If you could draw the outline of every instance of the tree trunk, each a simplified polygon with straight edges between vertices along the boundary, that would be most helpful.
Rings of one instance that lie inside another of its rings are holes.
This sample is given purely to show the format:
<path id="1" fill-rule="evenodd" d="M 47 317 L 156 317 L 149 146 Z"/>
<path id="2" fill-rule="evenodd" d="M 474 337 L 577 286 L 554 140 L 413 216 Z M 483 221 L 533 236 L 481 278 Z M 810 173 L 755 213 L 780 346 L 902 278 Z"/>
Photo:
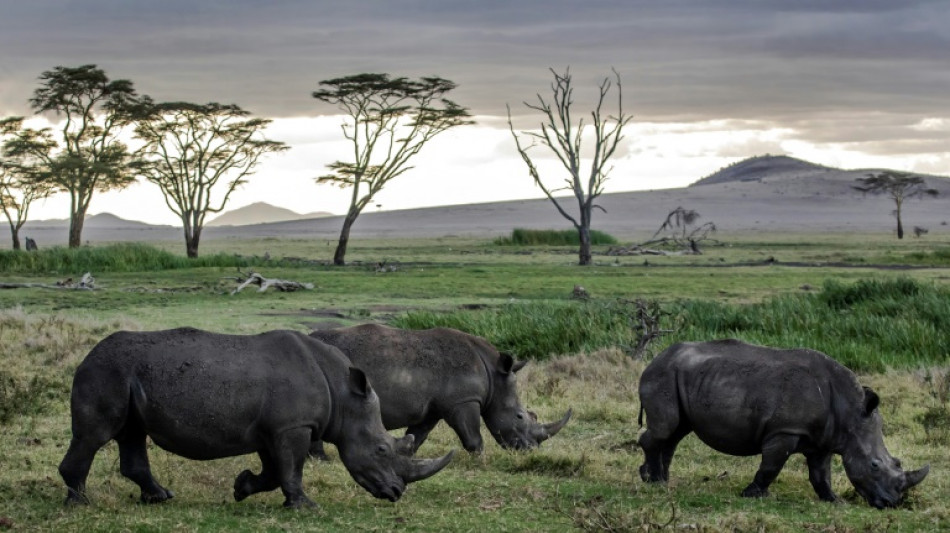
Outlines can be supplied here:
<path id="1" fill-rule="evenodd" d="M 588 225 L 583 225 L 583 224 L 577 228 L 580 242 L 579 255 L 579 265 L 583 266 L 590 265 L 592 260 L 591 251 L 591 244 L 590 229 Z"/>
<path id="2" fill-rule="evenodd" d="M 77 248 L 81 246 L 82 242 L 81 238 L 85 215 L 85 210 L 78 210 L 71 214 L 68 241 L 68 248 Z"/>
<path id="3" fill-rule="evenodd" d="M 200 238 L 200 234 L 196 231 L 190 238 L 186 235 L 186 253 L 187 257 L 192 258 L 198 258 L 198 250 Z"/>
<path id="4" fill-rule="evenodd" d="M 13 250 L 21 250 L 21 245 L 18 229 L 11 225 L 12 242 Z"/>
<path id="5" fill-rule="evenodd" d="M 351 228 L 359 214 L 350 211 L 344 219 L 337 247 L 336 248 L 333 261 L 334 265 L 341 266 L 345 265 L 345 257 Z"/>
<path id="6" fill-rule="evenodd" d="M 904 233 L 901 217 L 901 203 L 899 200 L 896 204 L 896 209 L 895 214 L 896 212 L 897 228 L 897 236 L 899 240 L 903 239 Z"/>

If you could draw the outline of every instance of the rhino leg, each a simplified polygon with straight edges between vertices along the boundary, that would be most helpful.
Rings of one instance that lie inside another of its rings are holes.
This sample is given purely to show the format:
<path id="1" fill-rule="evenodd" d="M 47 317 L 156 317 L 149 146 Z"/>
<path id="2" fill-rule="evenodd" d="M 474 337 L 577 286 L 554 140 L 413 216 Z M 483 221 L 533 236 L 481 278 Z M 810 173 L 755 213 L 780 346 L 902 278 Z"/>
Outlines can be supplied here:
<path id="1" fill-rule="evenodd" d="M 801 437 L 793 435 L 777 435 L 764 440 L 761 463 L 752 483 L 745 488 L 742 493 L 742 497 L 763 497 L 768 496 L 768 488 L 781 471 L 790 455 L 796 452 Z"/>
<path id="2" fill-rule="evenodd" d="M 269 447 L 272 451 L 273 463 L 281 490 L 285 497 L 284 506 L 290 508 L 311 507 L 316 505 L 304 494 L 302 486 L 302 473 L 311 443 L 311 428 L 303 427 L 284 431 L 274 436 Z"/>
<path id="3" fill-rule="evenodd" d="M 481 453 L 483 446 L 483 442 L 480 431 L 481 415 L 481 408 L 478 402 L 472 401 L 456 406 L 452 411 L 445 419 L 448 425 L 456 432 L 460 439 L 464 448 L 469 452 L 474 453 Z"/>
<path id="4" fill-rule="evenodd" d="M 316 440 L 312 441 L 308 452 L 309 456 L 314 458 L 320 461 L 327 462 L 331 461 L 325 450 L 323 440 Z"/>
<path id="5" fill-rule="evenodd" d="M 59 467 L 59 471 L 67 487 L 66 504 L 89 504 L 85 492 L 85 483 L 95 455 L 100 448 L 111 439 L 99 440 L 84 439 L 73 437 L 67 452 Z"/>
<path id="6" fill-rule="evenodd" d="M 820 500 L 832 502 L 837 501 L 838 498 L 832 489 L 831 480 L 831 471 L 832 453 L 815 453 L 806 455 L 809 472 L 809 480 Z"/>
<path id="7" fill-rule="evenodd" d="M 658 431 L 653 431 L 652 427 L 647 429 L 640 437 L 639 444 L 645 455 L 645 460 L 639 471 L 642 480 L 646 482 L 666 482 L 669 478 L 669 468 L 679 442 L 692 431 L 690 426 L 685 423 L 681 423 L 668 434 L 660 436 Z"/>
<path id="8" fill-rule="evenodd" d="M 439 418 L 431 421 L 427 421 L 416 425 L 412 425 L 407 428 L 406 435 L 413 435 L 414 439 L 413 449 L 412 450 L 414 455 L 417 452 L 419 448 L 427 438 L 429 434 L 439 422 Z"/>
<path id="9" fill-rule="evenodd" d="M 141 491 L 140 500 L 143 503 L 158 503 L 166 501 L 174 496 L 172 492 L 159 485 L 152 475 L 146 448 L 146 433 L 133 419 L 129 421 L 121 434 L 116 437 L 120 458 L 120 473 L 140 486 Z"/>
<path id="10" fill-rule="evenodd" d="M 255 475 L 249 470 L 242 471 L 237 477 L 234 484 L 234 499 L 239 502 L 251 495 L 261 492 L 271 491 L 279 487 L 280 483 L 275 466 L 271 457 L 266 451 L 262 450 L 258 453 L 262 465 L 262 469 L 260 475 Z"/>

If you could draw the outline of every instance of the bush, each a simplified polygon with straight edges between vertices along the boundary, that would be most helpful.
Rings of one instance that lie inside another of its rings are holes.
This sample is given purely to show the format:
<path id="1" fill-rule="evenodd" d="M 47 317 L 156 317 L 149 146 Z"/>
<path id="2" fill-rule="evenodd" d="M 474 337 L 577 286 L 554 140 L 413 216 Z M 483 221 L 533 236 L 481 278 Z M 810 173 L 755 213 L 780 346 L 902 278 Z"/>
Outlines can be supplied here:
<path id="1" fill-rule="evenodd" d="M 181 256 L 140 243 L 120 243 L 101 247 L 85 247 L 75 248 L 53 247 L 38 251 L 29 252 L 17 250 L 0 251 L 0 271 L 8 273 L 31 274 L 74 274 L 84 272 L 128 272 L 149 271 L 201 267 L 247 267 L 248 259 L 232 255 L 221 254 L 192 258 Z"/>
<path id="2" fill-rule="evenodd" d="M 500 237 L 494 240 L 495 245 L 529 245 L 538 246 L 543 245 L 556 246 L 579 245 L 580 243 L 577 230 L 534 230 L 517 228 L 512 231 L 511 237 Z M 601 231 L 591 230 L 591 245 L 610 245 L 617 244 L 617 239 L 610 235 Z"/>

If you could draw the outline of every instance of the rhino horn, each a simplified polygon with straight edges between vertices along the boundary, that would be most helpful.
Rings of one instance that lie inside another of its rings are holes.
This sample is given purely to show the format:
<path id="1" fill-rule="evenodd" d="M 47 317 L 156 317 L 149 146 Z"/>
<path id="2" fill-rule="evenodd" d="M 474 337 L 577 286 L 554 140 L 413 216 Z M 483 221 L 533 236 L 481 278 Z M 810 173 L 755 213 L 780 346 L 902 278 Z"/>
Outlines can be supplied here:
<path id="1" fill-rule="evenodd" d="M 928 474 L 931 466 L 927 463 L 923 468 L 905 473 L 905 479 L 904 486 L 902 490 L 906 491 L 920 483 Z"/>
<path id="2" fill-rule="evenodd" d="M 437 473 L 449 464 L 454 454 L 454 449 L 440 459 L 408 459 L 403 469 L 399 473 L 404 482 L 409 483 L 425 479 Z"/>
<path id="3" fill-rule="evenodd" d="M 539 424 L 534 432 L 539 443 L 552 437 L 558 433 L 567 423 L 573 414 L 572 408 L 569 408 L 565 415 L 559 421 L 546 424 Z"/>

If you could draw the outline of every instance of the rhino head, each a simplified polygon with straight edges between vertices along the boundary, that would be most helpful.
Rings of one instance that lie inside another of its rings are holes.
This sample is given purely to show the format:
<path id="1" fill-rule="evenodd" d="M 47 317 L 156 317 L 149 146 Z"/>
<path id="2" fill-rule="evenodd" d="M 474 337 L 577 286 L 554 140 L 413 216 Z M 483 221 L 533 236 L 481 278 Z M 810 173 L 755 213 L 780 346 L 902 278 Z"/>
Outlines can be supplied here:
<path id="1" fill-rule="evenodd" d="M 454 451 L 438 459 L 417 459 L 412 457 L 414 438 L 411 434 L 401 438 L 395 438 L 385 430 L 382 422 L 378 397 L 371 387 L 365 374 L 359 369 L 349 368 L 347 397 L 342 399 L 339 414 L 341 419 L 340 428 L 333 443 L 337 446 L 341 460 L 355 481 L 375 497 L 395 502 L 401 497 L 408 483 L 428 478 L 442 469 L 450 462 Z"/>
<path id="2" fill-rule="evenodd" d="M 877 393 L 865 386 L 863 404 L 858 411 L 857 420 L 851 420 L 852 425 L 842 458 L 846 474 L 858 493 L 872 506 L 879 509 L 896 506 L 901 501 L 908 490 L 921 482 L 929 472 L 929 464 L 915 471 L 903 471 L 900 460 L 890 455 L 883 442 L 882 418 L 878 410 L 879 398 Z"/>
<path id="3" fill-rule="evenodd" d="M 509 354 L 500 354 L 497 367 L 492 373 L 492 393 L 491 398 L 482 415 L 486 425 L 495 440 L 504 448 L 527 449 L 538 447 L 540 443 L 557 434 L 568 422 L 572 414 L 571 409 L 558 421 L 545 424 L 539 423 L 535 414 L 525 410 L 518 400 L 515 373 L 525 366 L 526 362 L 516 362 Z"/>

